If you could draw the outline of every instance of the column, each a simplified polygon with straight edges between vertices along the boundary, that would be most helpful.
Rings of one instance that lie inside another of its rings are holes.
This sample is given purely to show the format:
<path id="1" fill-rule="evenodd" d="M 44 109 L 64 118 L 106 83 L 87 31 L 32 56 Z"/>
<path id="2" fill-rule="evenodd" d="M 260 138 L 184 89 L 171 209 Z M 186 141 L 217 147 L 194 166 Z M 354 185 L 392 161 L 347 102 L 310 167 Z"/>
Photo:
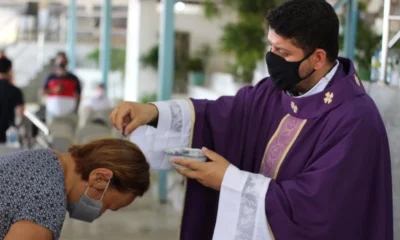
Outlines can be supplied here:
<path id="1" fill-rule="evenodd" d="M 69 6 L 68 23 L 67 44 L 67 53 L 69 60 L 69 65 L 68 63 L 69 71 L 74 71 L 76 67 L 76 0 L 70 0 Z"/>
<path id="2" fill-rule="evenodd" d="M 358 10 L 358 0 L 351 0 L 347 2 L 346 19 L 345 24 L 346 24 L 345 28 L 344 43 L 344 50 L 346 57 L 352 60 L 354 60 L 355 52 L 356 36 L 357 32 Z"/>
<path id="3" fill-rule="evenodd" d="M 140 101 L 143 95 L 156 93 L 158 89 L 157 84 L 158 86 L 158 72 L 150 68 L 144 68 L 140 62 L 140 58 L 150 50 L 154 46 L 159 44 L 159 33 L 160 29 L 159 24 L 158 0 L 129 0 L 127 28 L 126 51 L 125 84 L 124 82 L 124 100 L 129 101 Z"/>
<path id="4" fill-rule="evenodd" d="M 175 0 L 162 0 L 161 10 L 160 33 L 159 63 L 159 77 L 158 100 L 162 101 L 171 99 L 172 95 L 173 84 L 174 76 L 174 61 L 175 57 L 174 55 L 175 43 L 174 16 L 174 12 Z M 167 203 L 167 170 L 159 170 L 159 191 L 160 203 Z"/>
<path id="5" fill-rule="evenodd" d="M 38 28 L 39 32 L 46 32 L 49 22 L 49 5 L 48 0 L 39 0 L 38 3 L 39 8 L 38 15 Z"/>
<path id="6" fill-rule="evenodd" d="M 385 83 L 387 76 L 387 68 L 388 50 L 390 23 L 390 15 L 391 1 L 389 0 L 384 0 L 383 20 L 382 35 L 382 40 L 381 61 L 381 67 L 379 81 Z"/>
<path id="7" fill-rule="evenodd" d="M 102 14 L 101 23 L 101 35 L 100 58 L 100 64 L 102 72 L 102 83 L 106 86 L 107 86 L 110 67 L 111 49 L 111 15 L 112 9 L 111 0 L 103 0 Z"/>
<path id="8" fill-rule="evenodd" d="M 141 4 L 140 0 L 129 0 L 128 11 L 127 28 L 126 51 L 125 77 L 124 90 L 124 101 L 138 101 L 139 78 L 139 73 L 140 67 L 139 63 L 140 53 L 140 30 L 141 8 Z"/>
<path id="9" fill-rule="evenodd" d="M 348 4 L 351 4 L 351 18 L 350 22 L 351 26 L 351 33 L 349 41 L 349 50 L 348 57 L 352 60 L 354 61 L 355 55 L 356 44 L 357 34 L 357 25 L 359 16 L 358 7 L 358 0 L 350 0 L 352 1 Z"/>
<path id="10" fill-rule="evenodd" d="M 158 100 L 167 100 L 171 99 L 172 95 L 173 84 L 174 74 L 174 61 L 175 57 L 174 55 L 175 43 L 174 16 L 174 12 L 175 0 L 161 0 L 162 6 L 161 5 L 160 31 L 159 66 L 159 77 Z"/>

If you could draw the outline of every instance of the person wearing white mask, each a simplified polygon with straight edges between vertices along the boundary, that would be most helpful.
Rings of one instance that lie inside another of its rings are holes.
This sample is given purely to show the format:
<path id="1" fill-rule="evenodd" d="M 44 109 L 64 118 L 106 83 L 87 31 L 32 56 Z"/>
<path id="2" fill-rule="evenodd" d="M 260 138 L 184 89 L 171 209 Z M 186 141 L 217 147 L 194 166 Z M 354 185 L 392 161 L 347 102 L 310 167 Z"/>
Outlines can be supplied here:
<path id="1" fill-rule="evenodd" d="M 0 158 L 0 239 L 9 240 L 44 240 L 59 239 L 67 210 L 71 218 L 87 222 L 92 222 L 103 214 L 108 209 L 116 211 L 131 204 L 137 196 L 141 196 L 148 190 L 150 183 L 149 166 L 142 152 L 136 145 L 122 139 L 99 139 L 86 144 L 70 146 L 68 154 L 57 153 L 49 149 L 45 149 L 26 151 L 11 154 Z"/>
<path id="2" fill-rule="evenodd" d="M 92 113 L 90 119 L 91 123 L 98 124 L 108 127 L 108 117 L 111 110 L 111 105 L 109 100 L 106 94 L 106 89 L 105 85 L 100 83 L 96 86 L 95 96 L 92 98 L 88 107 L 88 112 Z"/>
<path id="3" fill-rule="evenodd" d="M 103 111 L 110 110 L 111 108 L 110 102 L 106 95 L 106 91 L 105 86 L 104 84 L 98 84 L 95 92 L 95 96 L 91 99 L 90 108 L 91 110 L 96 111 Z"/>

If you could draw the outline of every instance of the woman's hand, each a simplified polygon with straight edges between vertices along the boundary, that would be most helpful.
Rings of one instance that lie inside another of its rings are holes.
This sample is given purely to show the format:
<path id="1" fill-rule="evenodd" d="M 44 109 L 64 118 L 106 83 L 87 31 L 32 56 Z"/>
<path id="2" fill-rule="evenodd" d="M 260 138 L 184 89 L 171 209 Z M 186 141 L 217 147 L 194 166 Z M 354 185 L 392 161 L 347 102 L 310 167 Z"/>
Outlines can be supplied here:
<path id="1" fill-rule="evenodd" d="M 145 104 L 133 102 L 122 102 L 114 109 L 110 116 L 110 119 L 114 126 L 125 136 L 129 135 L 133 131 L 140 126 L 145 125 L 156 119 L 158 116 L 158 110 L 156 106 L 152 104 Z"/>

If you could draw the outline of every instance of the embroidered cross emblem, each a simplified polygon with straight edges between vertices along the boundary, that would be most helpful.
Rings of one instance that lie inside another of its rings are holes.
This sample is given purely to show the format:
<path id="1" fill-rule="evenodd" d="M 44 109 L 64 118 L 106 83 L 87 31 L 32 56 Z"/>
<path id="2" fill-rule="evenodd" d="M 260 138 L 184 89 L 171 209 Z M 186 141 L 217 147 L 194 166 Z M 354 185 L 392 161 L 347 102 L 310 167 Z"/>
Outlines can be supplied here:
<path id="1" fill-rule="evenodd" d="M 328 104 L 332 103 L 334 96 L 333 92 L 327 92 L 325 95 L 324 101 L 326 103 L 324 104 Z"/>
<path id="2" fill-rule="evenodd" d="M 355 76 L 355 81 L 359 87 L 360 85 L 361 87 L 361 83 L 360 80 L 357 75 L 353 75 Z"/>
<path id="3" fill-rule="evenodd" d="M 293 102 L 291 102 L 291 108 L 292 108 L 294 113 L 297 113 L 298 112 L 298 108 L 296 104 Z"/>

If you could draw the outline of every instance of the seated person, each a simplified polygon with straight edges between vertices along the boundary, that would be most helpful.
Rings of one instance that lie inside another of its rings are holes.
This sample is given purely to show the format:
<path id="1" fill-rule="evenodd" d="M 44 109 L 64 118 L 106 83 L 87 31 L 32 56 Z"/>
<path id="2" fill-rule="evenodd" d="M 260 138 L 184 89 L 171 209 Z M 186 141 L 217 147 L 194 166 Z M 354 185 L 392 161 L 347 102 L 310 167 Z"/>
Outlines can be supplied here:
<path id="1" fill-rule="evenodd" d="M 94 97 L 92 98 L 89 106 L 88 107 L 89 109 L 92 113 L 91 121 L 92 123 L 104 125 L 108 126 L 108 117 L 109 113 L 106 111 L 111 110 L 111 105 L 109 100 L 106 95 L 106 90 L 104 84 L 99 84 L 96 89 L 96 93 Z"/>
<path id="2" fill-rule="evenodd" d="M 0 157 L 0 239 L 11 240 L 23 239 L 25 240 L 36 239 L 44 240 L 59 239 L 67 210 L 71 218 L 87 222 L 91 222 L 98 218 L 108 209 L 116 211 L 131 204 L 137 196 L 141 196 L 148 190 L 150 183 L 149 166 L 141 150 L 135 144 L 119 139 L 99 139 L 83 145 L 75 145 L 70 147 L 67 154 L 59 153 L 49 149 L 32 150 L 14 153 Z"/>
<path id="3" fill-rule="evenodd" d="M 89 106 L 91 110 L 96 111 L 106 111 L 111 109 L 110 101 L 109 100 L 106 95 L 106 91 L 105 86 L 104 84 L 98 84 L 96 88 L 95 95 L 91 100 L 90 106 Z"/>

